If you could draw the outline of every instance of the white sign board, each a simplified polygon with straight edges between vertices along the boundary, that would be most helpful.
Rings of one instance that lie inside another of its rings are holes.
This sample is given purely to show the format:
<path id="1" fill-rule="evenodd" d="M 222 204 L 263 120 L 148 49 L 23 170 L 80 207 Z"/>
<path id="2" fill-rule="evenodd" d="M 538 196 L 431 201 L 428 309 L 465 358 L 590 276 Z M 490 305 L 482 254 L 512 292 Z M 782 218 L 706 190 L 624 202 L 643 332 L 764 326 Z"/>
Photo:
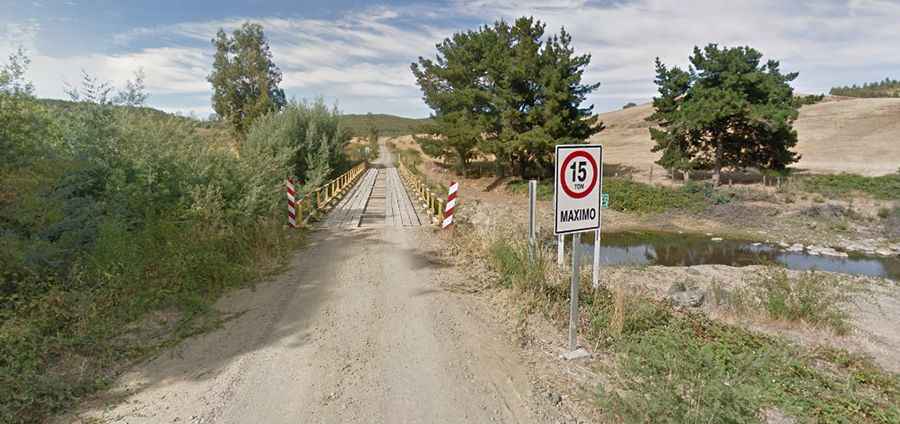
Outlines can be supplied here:
<path id="1" fill-rule="evenodd" d="M 602 145 L 556 145 L 555 174 L 555 234 L 563 234 L 592 231 L 600 228 L 602 173 Z"/>

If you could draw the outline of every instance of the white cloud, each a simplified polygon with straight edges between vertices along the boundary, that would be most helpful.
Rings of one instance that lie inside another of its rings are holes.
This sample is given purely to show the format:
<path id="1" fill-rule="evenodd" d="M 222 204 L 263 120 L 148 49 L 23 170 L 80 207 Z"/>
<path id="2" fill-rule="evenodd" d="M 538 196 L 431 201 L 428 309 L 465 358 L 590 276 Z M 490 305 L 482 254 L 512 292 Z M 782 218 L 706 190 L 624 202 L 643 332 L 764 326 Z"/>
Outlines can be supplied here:
<path id="1" fill-rule="evenodd" d="M 618 109 L 624 101 L 647 100 L 654 94 L 653 57 L 660 56 L 665 63 L 685 66 L 693 46 L 715 42 L 725 45 L 751 45 L 772 58 L 781 59 L 784 70 L 802 73 L 795 86 L 803 92 L 825 91 L 833 85 L 883 78 L 900 66 L 900 32 L 895 29 L 900 14 L 900 3 L 887 0 L 761 0 L 726 2 L 715 0 L 613 0 L 598 2 L 586 0 L 555 0 L 511 2 L 500 0 L 456 0 L 443 7 L 377 7 L 352 11 L 334 19 L 305 19 L 273 18 L 253 19 L 264 26 L 275 60 L 284 73 L 283 86 L 292 94 L 309 97 L 319 94 L 338 99 L 348 111 L 385 111 L 420 116 L 427 113 L 408 66 L 419 56 L 434 56 L 434 44 L 456 32 L 501 18 L 509 20 L 525 15 L 546 21 L 548 32 L 555 32 L 564 25 L 572 34 L 577 53 L 592 53 L 592 63 L 586 72 L 586 81 L 604 84 L 589 100 L 598 104 L 598 110 Z M 210 92 L 205 80 L 212 63 L 210 40 L 219 28 L 234 29 L 244 22 L 243 17 L 136 29 L 114 36 L 114 44 L 125 53 L 62 57 L 33 55 L 36 84 L 41 95 L 61 94 L 61 76 L 77 80 L 79 67 L 119 84 L 143 66 L 151 93 L 171 95 L 184 94 L 200 100 Z M 40 28 L 35 22 L 0 26 L 0 51 L 14 39 L 30 47 Z M 208 109 L 208 105 L 157 105 L 168 109 Z M 153 47 L 134 49 L 137 44 Z"/>

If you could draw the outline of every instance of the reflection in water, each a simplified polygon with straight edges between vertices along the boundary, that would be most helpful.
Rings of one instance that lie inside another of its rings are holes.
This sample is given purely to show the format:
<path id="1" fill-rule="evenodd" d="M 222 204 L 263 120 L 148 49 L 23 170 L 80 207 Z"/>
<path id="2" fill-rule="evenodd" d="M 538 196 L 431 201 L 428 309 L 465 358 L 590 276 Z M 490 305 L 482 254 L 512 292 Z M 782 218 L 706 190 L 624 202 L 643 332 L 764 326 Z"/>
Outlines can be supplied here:
<path id="1" fill-rule="evenodd" d="M 775 246 L 739 240 L 713 241 L 701 235 L 692 235 L 669 233 L 646 233 L 625 232 L 621 233 L 604 233 L 602 238 L 601 257 L 601 264 L 650 264 L 668 266 L 686 266 L 708 264 L 716 264 L 736 266 L 777 263 L 796 270 L 808 270 L 812 269 L 850 274 L 892 278 L 900 281 L 900 259 L 869 257 L 851 254 L 849 258 L 810 255 L 804 252 L 787 252 Z M 582 235 L 583 254 L 593 255 L 592 237 Z"/>

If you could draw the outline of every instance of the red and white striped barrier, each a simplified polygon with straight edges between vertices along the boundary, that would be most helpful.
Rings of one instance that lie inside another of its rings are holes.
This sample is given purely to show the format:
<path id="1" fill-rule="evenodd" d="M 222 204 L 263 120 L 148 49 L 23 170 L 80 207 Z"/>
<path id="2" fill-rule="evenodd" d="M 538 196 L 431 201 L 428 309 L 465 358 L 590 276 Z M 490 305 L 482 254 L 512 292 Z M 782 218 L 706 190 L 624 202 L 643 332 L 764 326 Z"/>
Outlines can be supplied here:
<path id="1" fill-rule="evenodd" d="M 442 224 L 442 229 L 447 227 L 453 224 L 453 215 L 454 209 L 457 203 L 457 194 L 459 187 L 459 182 L 451 182 L 448 191 L 448 196 L 444 212 L 444 218 Z"/>
<path id="2" fill-rule="evenodd" d="M 286 190 L 288 201 L 288 217 L 289 225 L 294 228 L 297 228 L 296 213 L 296 191 L 292 180 L 288 179 L 286 182 Z"/>

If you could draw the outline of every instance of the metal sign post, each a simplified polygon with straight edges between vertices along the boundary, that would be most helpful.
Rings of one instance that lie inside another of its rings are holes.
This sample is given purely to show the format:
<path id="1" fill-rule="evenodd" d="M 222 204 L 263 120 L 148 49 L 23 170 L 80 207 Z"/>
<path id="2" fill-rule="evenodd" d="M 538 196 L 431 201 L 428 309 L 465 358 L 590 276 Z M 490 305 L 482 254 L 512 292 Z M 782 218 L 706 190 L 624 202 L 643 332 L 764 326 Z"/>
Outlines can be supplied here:
<path id="1" fill-rule="evenodd" d="M 528 235 L 529 260 L 534 262 L 534 252 L 536 244 L 536 207 L 537 185 L 537 180 L 529 180 L 528 184 L 529 194 Z"/>
<path id="2" fill-rule="evenodd" d="M 578 253 L 580 248 L 580 233 L 575 233 L 572 238 L 572 271 L 570 291 L 570 311 L 569 334 L 569 349 L 570 353 L 574 353 L 578 349 L 577 340 L 578 308 L 579 281 L 580 277 L 580 254 Z"/>
<path id="3" fill-rule="evenodd" d="M 558 235 L 557 252 L 557 265 L 561 271 L 564 267 L 564 241 L 565 243 L 564 235 Z"/>
<path id="4" fill-rule="evenodd" d="M 555 210 L 555 233 L 559 236 L 572 233 L 572 270 L 570 296 L 569 351 L 560 356 L 568 360 L 585 357 L 590 355 L 584 348 L 579 348 L 577 343 L 578 313 L 578 300 L 580 273 L 580 232 L 596 232 L 594 263 L 594 278 L 596 279 L 599 266 L 599 236 L 601 209 L 602 167 L 602 145 L 557 145 L 556 151 L 555 184 L 554 188 Z M 558 249 L 558 262 L 562 251 Z"/>
<path id="5" fill-rule="evenodd" d="M 601 255 L 601 238 L 602 216 L 602 209 L 605 209 L 609 207 L 609 197 L 608 193 L 601 193 L 601 206 L 599 224 L 595 234 L 592 280 L 592 286 L 595 290 L 600 287 L 599 275 Z"/>

